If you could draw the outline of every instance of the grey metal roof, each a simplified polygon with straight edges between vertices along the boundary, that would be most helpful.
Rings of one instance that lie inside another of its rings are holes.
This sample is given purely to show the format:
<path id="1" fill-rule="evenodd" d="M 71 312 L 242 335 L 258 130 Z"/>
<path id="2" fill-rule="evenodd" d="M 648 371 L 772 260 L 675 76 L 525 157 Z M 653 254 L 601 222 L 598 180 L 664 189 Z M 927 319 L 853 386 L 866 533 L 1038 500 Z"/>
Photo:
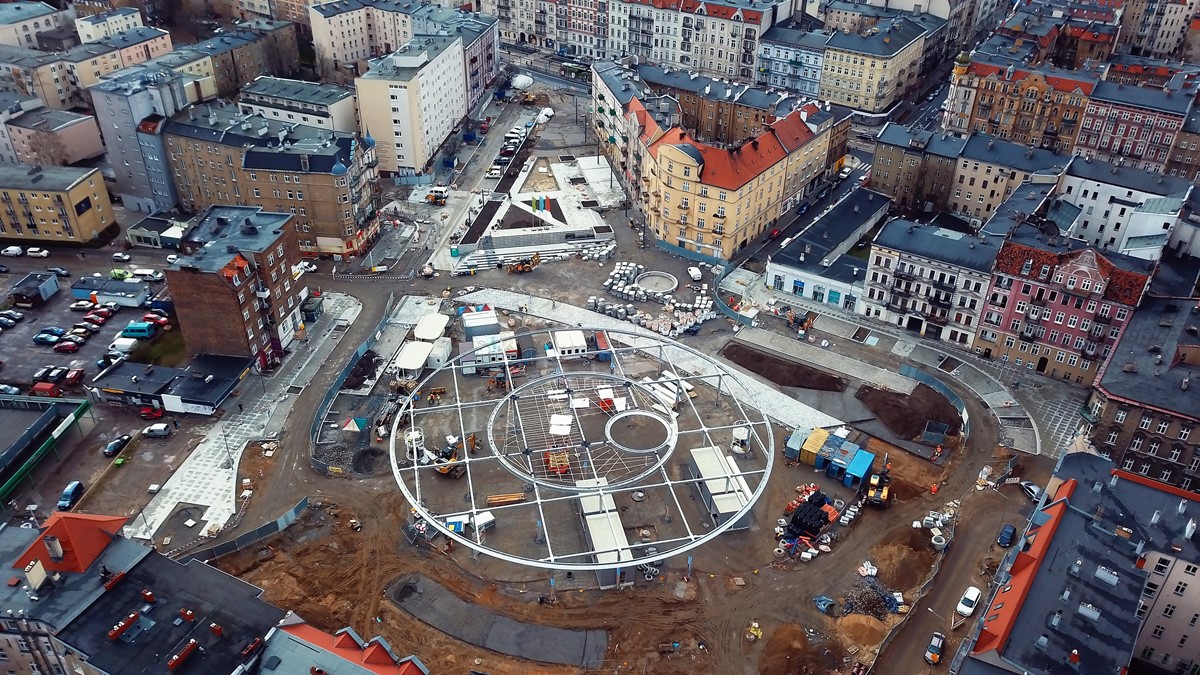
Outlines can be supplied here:
<path id="1" fill-rule="evenodd" d="M 852 191 L 813 223 L 774 257 L 780 264 L 807 271 L 819 271 L 821 275 L 852 283 L 854 279 L 864 280 L 863 273 L 867 266 L 866 261 L 842 254 L 833 260 L 828 260 L 829 254 L 839 247 L 845 249 L 844 244 L 882 208 L 886 212 L 891 206 L 892 201 L 884 195 L 864 188 L 859 188 Z M 850 247 L 856 242 L 849 242 Z"/>
<path id="2" fill-rule="evenodd" d="M 791 110 L 788 100 L 797 101 L 788 92 L 772 90 L 736 83 L 725 83 L 718 80 L 686 71 L 674 70 L 651 65 L 638 65 L 636 71 L 641 80 L 652 88 L 656 85 L 690 92 L 706 99 L 734 102 L 741 105 L 762 110 L 769 110 L 773 105 L 778 110 L 784 109 Z"/>
<path id="3" fill-rule="evenodd" d="M 1168 93 L 1164 88 L 1132 86 L 1114 82 L 1103 81 L 1096 85 L 1091 95 L 1092 102 L 1107 102 L 1180 115 L 1184 115 L 1190 111 L 1194 98 L 1178 91 Z"/>
<path id="4" fill-rule="evenodd" d="M 214 272 L 220 270 L 241 251 L 264 252 L 278 240 L 283 229 L 294 216 L 290 214 L 264 212 L 261 207 L 235 206 L 213 206 L 200 216 L 184 238 L 185 243 L 203 246 L 196 254 L 181 256 L 171 269 L 193 268 L 206 272 Z"/>
<path id="5" fill-rule="evenodd" d="M 237 48 L 254 42 L 260 39 L 260 35 L 247 31 L 232 31 L 208 40 L 187 46 L 187 48 L 213 56 L 219 55 L 233 50 Z"/>
<path id="6" fill-rule="evenodd" d="M 164 66 L 148 66 L 144 63 L 136 67 L 123 69 L 115 72 L 88 88 L 92 90 L 98 90 L 108 92 L 120 92 L 131 94 L 168 81 L 183 79 L 187 76 Z"/>
<path id="7" fill-rule="evenodd" d="M 33 68 L 62 61 L 64 58 L 62 54 L 48 53 L 26 48 L 0 44 L 0 64 L 11 65 L 28 68 Z"/>
<path id="8" fill-rule="evenodd" d="M 1200 347 L 1200 334 L 1193 334 L 1187 329 L 1200 323 L 1191 311 L 1197 300 L 1188 299 L 1146 298 L 1129 321 L 1097 386 L 1115 396 L 1171 411 L 1195 419 L 1200 419 L 1200 386 L 1192 386 L 1185 390 L 1181 389 L 1182 380 L 1200 374 L 1200 364 L 1183 362 L 1173 358 L 1180 346 Z M 1165 355 L 1162 364 L 1156 363 L 1158 354 Z"/>
<path id="9" fill-rule="evenodd" d="M 999 242 L 994 238 L 982 239 L 944 228 L 934 227 L 899 218 L 895 218 L 884 225 L 875 238 L 874 245 L 880 246 L 984 273 L 990 272 L 999 249 Z"/>
<path id="10" fill-rule="evenodd" d="M 1200 278 L 1200 258 L 1190 256 L 1176 257 L 1168 248 L 1158 263 L 1148 292 L 1153 295 L 1163 297 L 1187 297 L 1192 294 Z"/>
<path id="11" fill-rule="evenodd" d="M 995 164 L 1027 173 L 1048 169 L 1056 168 L 1060 171 L 1065 168 L 1071 157 L 1060 155 L 1048 150 L 1029 147 L 984 134 L 971 134 L 962 150 L 961 157 Z"/>
<path id="12" fill-rule="evenodd" d="M 878 143 L 919 150 L 932 155 L 950 158 L 957 158 L 961 155 L 966 144 L 966 139 L 948 134 L 942 134 L 930 131 L 914 131 L 908 127 L 892 122 L 887 122 L 876 138 Z"/>
<path id="13" fill-rule="evenodd" d="M 104 276 L 82 276 L 69 285 L 72 290 L 91 292 L 102 292 L 112 295 L 119 295 L 129 297 L 136 297 L 142 294 L 148 294 L 149 286 L 145 283 L 130 283 L 124 280 L 119 280 Z"/>
<path id="14" fill-rule="evenodd" d="M 59 629 L 70 625 L 97 600 L 107 594 L 98 580 L 101 565 L 115 571 L 128 570 L 152 552 L 148 547 L 124 538 L 117 538 L 108 545 L 85 573 L 62 572 L 59 580 L 43 587 L 36 595 L 37 600 L 31 600 L 21 584 L 11 585 L 6 584 L 0 587 L 0 606 L 15 612 L 23 610 L 27 616 Z M 4 524 L 0 528 L 0 559 L 9 565 L 42 535 L 41 530 Z M 107 640 L 106 634 L 114 620 L 109 616 L 106 628 L 93 627 L 97 634 Z M 131 611 L 115 614 L 118 619 Z"/>
<path id="15" fill-rule="evenodd" d="M 262 637 L 285 616 L 285 611 L 261 599 L 262 590 L 210 566 L 194 560 L 182 565 L 156 553 L 151 553 L 127 571 L 122 581 L 106 591 L 96 578 L 90 579 L 92 586 L 102 592 L 57 637 L 88 656 L 88 662 L 105 673 L 148 673 L 165 671 L 167 660 L 192 639 L 196 640 L 200 649 L 185 662 L 181 670 L 188 672 L 233 673 L 242 665 L 241 651 L 254 640 Z M 137 640 L 110 640 L 107 635 L 113 624 L 135 610 L 142 612 Z M 193 610 L 196 621 L 177 621 L 182 608 Z M 148 604 L 139 596 L 143 589 L 150 589 L 157 600 Z M 209 626 L 216 623 L 223 633 L 217 636 Z"/>
<path id="16" fill-rule="evenodd" d="M 355 95 L 353 90 L 333 84 L 319 83 L 268 76 L 261 76 L 241 89 L 242 102 L 258 102 L 255 97 L 268 97 L 315 105 L 330 105 Z"/>
<path id="17" fill-rule="evenodd" d="M 781 26 L 772 26 L 763 34 L 761 41 L 767 43 L 777 43 L 786 47 L 807 49 L 823 53 L 830 34 L 819 31 L 810 31 L 785 28 Z M 861 7 L 870 7 L 865 5 Z"/>
<path id="18" fill-rule="evenodd" d="M 92 42 L 78 45 L 63 53 L 65 60 L 79 63 L 109 53 L 169 35 L 167 31 L 152 27 L 142 26 L 118 32 Z"/>
<path id="19" fill-rule="evenodd" d="M 440 35 L 415 35 L 410 43 L 401 47 L 397 52 L 385 55 L 369 61 L 370 67 L 368 71 L 359 77 L 363 79 L 377 79 L 405 81 L 415 77 L 425 67 L 426 63 L 416 66 L 396 66 L 393 56 L 405 53 L 411 55 L 424 52 L 427 56 L 427 62 L 431 62 L 439 55 L 461 40 L 457 35 L 446 36 Z"/>
<path id="20" fill-rule="evenodd" d="M 59 129 L 88 120 L 95 120 L 92 116 L 59 109 L 40 107 L 23 113 L 9 120 L 7 124 L 25 129 L 46 131 Z"/>
<path id="21" fill-rule="evenodd" d="M 76 21 L 92 24 L 98 24 L 105 23 L 108 19 L 136 14 L 141 14 L 139 9 L 132 7 L 119 7 L 108 11 L 92 15 L 77 18 Z"/>
<path id="22" fill-rule="evenodd" d="M 1132 166 L 1113 164 L 1095 159 L 1091 160 L 1076 156 L 1067 167 L 1066 175 L 1105 184 L 1115 185 L 1139 192 L 1161 196 L 1185 196 L 1191 186 L 1190 182 L 1182 178 L 1143 170 Z"/>
<path id="23" fill-rule="evenodd" d="M 927 28 L 903 16 L 882 20 L 873 28 L 862 34 L 837 31 L 830 37 L 827 43 L 828 47 L 884 58 L 893 56 L 928 32 Z"/>
<path id="24" fill-rule="evenodd" d="M 642 86 L 640 82 L 634 82 L 631 77 L 632 71 L 614 62 L 605 60 L 593 62 L 592 67 L 594 72 L 617 99 L 623 109 L 630 101 L 637 97 L 641 91 Z"/>
<path id="25" fill-rule="evenodd" d="M 24 2 L 0 4 L 0 26 L 20 22 L 60 11 L 50 5 L 43 2 Z"/>
<path id="26" fill-rule="evenodd" d="M 83 168 L 48 166 L 41 167 L 39 172 L 27 165 L 0 165 L 0 190 L 15 189 L 34 189 L 46 191 L 64 191 L 95 173 L 98 186 L 102 186 L 103 182 L 96 168 Z"/>

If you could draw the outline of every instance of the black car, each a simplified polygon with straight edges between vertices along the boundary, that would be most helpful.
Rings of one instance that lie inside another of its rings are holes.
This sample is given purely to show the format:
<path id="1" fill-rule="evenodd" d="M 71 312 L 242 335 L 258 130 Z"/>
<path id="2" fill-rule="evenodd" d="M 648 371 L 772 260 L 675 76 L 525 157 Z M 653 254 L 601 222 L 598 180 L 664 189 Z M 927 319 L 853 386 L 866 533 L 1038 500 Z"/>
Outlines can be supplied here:
<path id="1" fill-rule="evenodd" d="M 45 381 L 47 377 L 55 368 L 55 366 L 47 365 L 38 369 L 34 374 L 31 381 L 34 383 Z"/>
<path id="2" fill-rule="evenodd" d="M 1005 524 L 1002 528 L 997 539 L 997 544 L 1002 547 L 1006 548 L 1012 546 L 1015 540 L 1016 530 L 1012 524 Z"/>
<path id="3" fill-rule="evenodd" d="M 11 328 L 16 326 L 17 322 L 7 317 L 0 316 L 0 327 L 7 328 Z"/>
<path id="4" fill-rule="evenodd" d="M 46 382 L 61 383 L 65 378 L 68 369 L 61 367 L 55 367 L 44 377 Z"/>
<path id="5" fill-rule="evenodd" d="M 8 267 L 4 265 L 0 265 L 0 273 L 5 274 L 9 273 L 9 269 Z"/>
<path id="6" fill-rule="evenodd" d="M 0 316 L 6 317 L 15 321 L 21 321 L 26 316 L 21 312 L 9 309 L 11 310 L 6 310 L 0 311 Z"/>
<path id="7" fill-rule="evenodd" d="M 101 449 L 104 456 L 108 457 L 112 457 L 117 455 L 124 450 L 131 440 L 131 435 L 122 435 L 105 444 Z"/>
<path id="8" fill-rule="evenodd" d="M 60 267 L 50 267 L 46 270 L 53 273 L 57 276 L 61 278 L 67 278 L 71 277 L 71 273 L 67 269 Z"/>

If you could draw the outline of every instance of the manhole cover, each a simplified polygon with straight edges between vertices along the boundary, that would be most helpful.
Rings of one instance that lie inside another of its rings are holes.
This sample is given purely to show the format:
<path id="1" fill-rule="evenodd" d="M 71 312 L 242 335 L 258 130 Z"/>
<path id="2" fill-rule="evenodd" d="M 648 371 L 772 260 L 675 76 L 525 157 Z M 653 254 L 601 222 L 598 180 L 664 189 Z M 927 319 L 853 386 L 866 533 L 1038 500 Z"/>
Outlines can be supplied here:
<path id="1" fill-rule="evenodd" d="M 286 393 L 289 394 L 299 395 L 304 389 L 304 387 L 299 385 L 292 385 L 287 388 Z"/>

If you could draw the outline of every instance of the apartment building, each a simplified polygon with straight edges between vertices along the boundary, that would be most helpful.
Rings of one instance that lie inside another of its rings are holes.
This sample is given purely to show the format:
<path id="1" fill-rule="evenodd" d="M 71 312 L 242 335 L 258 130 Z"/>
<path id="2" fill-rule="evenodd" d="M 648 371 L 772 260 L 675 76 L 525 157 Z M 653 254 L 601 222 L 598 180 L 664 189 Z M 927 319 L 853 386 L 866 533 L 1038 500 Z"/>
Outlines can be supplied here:
<path id="1" fill-rule="evenodd" d="M 1182 126 L 1175 135 L 1175 142 L 1167 161 L 1165 173 L 1171 176 L 1176 176 L 1200 184 L 1200 110 L 1193 106 Z"/>
<path id="2" fill-rule="evenodd" d="M 900 218 L 885 223 L 872 242 L 866 276 L 866 296 L 864 303 L 866 315 L 927 338 L 966 348 L 972 348 L 980 320 L 991 271 L 999 246 L 992 240 L 932 224 L 926 225 Z"/>
<path id="3" fill-rule="evenodd" d="M 41 109 L 44 107 L 39 99 L 23 97 L 5 93 L 0 93 L 0 163 L 13 164 L 19 163 L 17 156 L 13 148 L 7 127 L 7 121 L 23 114 L 28 111 Z"/>
<path id="4" fill-rule="evenodd" d="M 310 11 L 314 46 L 319 60 L 329 72 L 392 53 L 410 42 L 418 35 L 456 35 L 461 39 L 464 65 L 462 76 L 467 97 L 467 110 L 473 110 L 481 102 L 487 89 L 499 74 L 500 22 L 491 16 L 427 4 L 403 2 L 399 0 L 342 0 L 313 6 Z"/>
<path id="5" fill-rule="evenodd" d="M 34 48 L 38 47 L 37 36 L 41 33 L 69 26 L 75 15 L 73 8 L 60 10 L 44 2 L 21 2 L 0 4 L 0 44 L 19 47 Z"/>
<path id="6" fill-rule="evenodd" d="M 964 139 L 951 135 L 919 130 L 889 122 L 880 131 L 876 138 L 876 145 L 871 172 L 871 185 L 873 189 L 892 198 L 899 208 L 927 211 L 937 208 L 945 208 L 954 182 L 955 168 L 965 143 Z"/>
<path id="7" fill-rule="evenodd" d="M 130 67 L 169 53 L 173 49 L 170 34 L 165 30 L 149 27 L 140 27 L 117 33 L 90 43 L 82 44 L 63 54 L 62 59 L 70 76 L 68 80 L 72 86 L 68 102 L 89 108 L 91 104 L 86 94 L 87 89 L 100 81 L 102 77 L 119 70 Z"/>
<path id="8" fill-rule="evenodd" d="M 1162 58 L 1173 58 L 1178 56 L 1184 45 L 1190 24 L 1198 9 L 1196 0 L 1183 0 L 1168 2 L 1158 2 L 1154 0 L 1131 0 L 1124 4 L 1124 13 L 1121 20 L 1120 43 L 1121 51 L 1143 56 Z"/>
<path id="9" fill-rule="evenodd" d="M 299 69 L 299 61 L 296 31 L 296 25 L 290 22 L 258 19 L 241 24 L 238 29 L 187 47 L 186 49 L 208 55 L 211 59 L 217 94 L 223 97 L 233 97 L 244 86 L 265 75 L 284 77 L 295 74 Z"/>
<path id="10" fill-rule="evenodd" d="M 1005 45 L 1012 45 L 1028 58 L 1033 47 L 1020 44 L 998 34 L 967 57 L 962 55 L 956 60 L 947 102 L 947 114 L 943 116 L 943 130 L 963 136 L 971 132 L 983 133 L 1016 143 L 1069 153 L 1074 147 L 1082 118 L 1089 104 L 1090 97 L 1100 83 L 1100 77 L 1089 72 L 1062 70 L 1049 65 L 1026 66 L 1007 52 Z"/>
<path id="11" fill-rule="evenodd" d="M 92 116 L 70 111 L 41 107 L 10 118 L 5 124 L 7 134 L 18 162 L 25 164 L 38 164 L 46 166 L 59 166 L 70 165 L 104 155 L 105 150 L 96 118 Z"/>
<path id="12" fill-rule="evenodd" d="M 174 301 L 180 328 L 189 353 L 226 355 L 253 358 L 259 370 L 270 370 L 279 364 L 302 322 L 300 306 L 308 291 L 298 280 L 301 258 L 297 231 L 292 214 L 267 212 L 259 207 L 235 206 L 210 206 L 198 217 L 180 244 L 180 259 L 166 270 L 167 286 Z"/>
<path id="13" fill-rule="evenodd" d="M 195 89 L 194 98 L 199 101 L 209 100 L 217 97 L 216 74 L 211 56 L 186 48 L 177 48 L 164 55 L 116 72 L 101 78 L 106 79 L 121 77 L 135 72 L 152 73 L 161 70 L 170 70 L 185 76 L 189 88 Z"/>
<path id="14" fill-rule="evenodd" d="M 1133 86 L 1165 87 L 1178 72 L 1200 72 L 1200 67 L 1187 62 L 1159 59 L 1129 54 L 1113 54 L 1106 60 L 1105 81 Z"/>
<path id="15" fill-rule="evenodd" d="M 1116 348 L 1116 354 L 1098 376 L 1082 414 L 1089 425 L 1089 437 L 1098 451 L 1111 459 L 1117 467 L 1193 494 L 1200 488 L 1200 453 L 1191 435 L 1200 425 L 1200 408 L 1191 379 L 1200 361 L 1200 341 L 1190 318 L 1195 299 L 1149 296 L 1131 316 Z M 1167 636 L 1139 635 L 1139 645 L 1153 646 L 1160 656 L 1165 650 L 1176 654 L 1176 639 Z M 1158 574 L 1155 591 L 1165 592 L 1165 599 L 1156 592 L 1148 596 L 1150 603 L 1173 602 L 1170 586 L 1161 581 L 1170 576 L 1171 560 Z M 1167 626 L 1161 611 L 1146 614 L 1150 621 Z M 1195 606 L 1184 615 L 1185 620 L 1200 609 L 1200 598 L 1196 598 Z M 1150 555 L 1151 567 L 1157 567 L 1157 557 Z"/>
<path id="16" fill-rule="evenodd" d="M 359 129 L 355 92 L 350 89 L 333 84 L 311 82 L 266 76 L 261 76 L 248 85 L 242 88 L 238 103 L 243 113 L 260 115 L 283 122 L 292 122 L 334 131 L 353 133 Z"/>
<path id="17" fill-rule="evenodd" d="M 116 222 L 104 179 L 97 169 L 11 165 L 0 166 L 0 238 L 19 242 L 26 245 L 50 243 L 63 244 L 86 244 L 91 242 L 104 230 Z"/>
<path id="18" fill-rule="evenodd" d="M 109 11 L 91 15 L 79 17 L 75 22 L 75 28 L 81 43 L 90 43 L 124 31 L 143 26 L 141 11 L 133 7 L 120 7 Z"/>
<path id="19" fill-rule="evenodd" d="M 41 100 L 46 106 L 56 108 L 65 108 L 73 106 L 68 101 L 76 90 L 69 80 L 67 67 L 59 55 L 40 52 L 30 49 L 0 45 L 0 91 L 23 98 L 35 98 Z"/>
<path id="20" fill-rule="evenodd" d="M 160 132 L 164 121 L 199 100 L 200 91 L 191 84 L 195 81 L 191 76 L 164 68 L 124 71 L 104 80 L 90 89 L 96 116 L 102 123 L 101 128 L 108 154 L 107 158 L 115 177 L 114 194 L 119 196 L 125 208 L 138 213 L 157 213 L 175 208 L 179 201 L 167 159 L 167 151 Z"/>
<path id="21" fill-rule="evenodd" d="M 1093 90 L 1083 118 L 1075 149 L 1086 155 L 1108 162 L 1127 161 L 1145 171 L 1165 173 L 1175 140 L 1194 105 L 1195 96 L 1200 88 L 1200 77 L 1192 73 L 1177 73 L 1163 88 L 1126 86 L 1119 83 L 1101 82 Z"/>
<path id="22" fill-rule="evenodd" d="M 1108 163 L 1077 156 L 1068 165 L 1060 183 L 1060 198 L 1078 208 L 1078 215 L 1063 224 L 1071 236 L 1088 242 L 1093 246 L 1147 260 L 1159 260 L 1167 246 L 1177 253 L 1189 252 L 1195 229 L 1192 225 L 1180 227 L 1181 211 L 1194 186 L 1184 178 L 1152 173 L 1126 163 Z"/>
<path id="23" fill-rule="evenodd" d="M 927 28 L 904 16 L 885 20 L 862 33 L 839 31 L 830 36 L 827 43 L 820 84 L 819 97 L 869 114 L 887 112 L 918 84 Z"/>
<path id="24" fill-rule="evenodd" d="M 457 36 L 419 36 L 393 54 L 371 61 L 369 70 L 355 81 L 357 100 L 362 101 L 377 101 L 386 105 L 365 105 L 360 110 L 361 125 L 377 134 L 380 171 L 390 174 L 415 172 L 426 169 L 457 124 L 467 115 L 462 40 Z"/>
<path id="25" fill-rule="evenodd" d="M 761 85 L 785 88 L 807 97 L 815 98 L 819 93 L 825 50 L 829 35 L 819 31 L 805 31 L 774 26 L 764 33 L 759 49 L 756 81 Z"/>
<path id="26" fill-rule="evenodd" d="M 1071 158 L 1047 150 L 1023 146 L 980 134 L 973 134 L 966 139 L 953 173 L 953 183 L 944 206 L 947 210 L 966 219 L 976 226 L 988 221 L 1022 184 L 1036 175 L 1045 180 L 1062 174 Z"/>
<path id="27" fill-rule="evenodd" d="M 634 73 L 654 92 L 678 100 L 682 124 L 697 140 L 714 143 L 738 143 L 761 132 L 763 126 L 785 115 L 800 103 L 800 99 L 789 92 L 755 87 L 750 85 L 710 78 L 691 71 L 682 71 L 647 65 L 635 66 Z"/>
<path id="28" fill-rule="evenodd" d="M 654 94 L 639 77 L 636 81 L 633 71 L 610 61 L 596 61 L 591 66 L 592 86 L 589 110 L 593 111 L 591 123 L 597 138 L 602 140 L 600 149 L 609 159 L 613 167 L 622 178 L 631 199 L 640 201 L 643 188 L 646 184 L 641 181 L 642 157 L 645 147 L 654 141 L 667 130 L 677 126 L 680 120 L 680 109 L 678 100 L 668 95 Z"/>
<path id="29" fill-rule="evenodd" d="M 258 206 L 271 213 L 291 213 L 303 255 L 357 255 L 375 240 L 379 232 L 377 215 L 379 188 L 375 143 L 371 136 L 326 131 L 315 127 L 278 122 L 259 115 L 244 115 L 234 105 L 192 105 L 149 133 L 161 133 L 181 208 L 192 213 L 217 205 Z"/>
<path id="30" fill-rule="evenodd" d="M 647 149 L 642 153 L 641 198 L 648 226 L 660 241 L 723 262 L 759 237 L 768 233 L 777 220 L 811 191 L 814 180 L 829 173 L 828 141 L 820 142 L 819 137 L 828 138 L 838 124 L 849 124 L 849 110 L 839 120 L 828 114 L 821 124 L 809 123 L 810 116 L 825 112 L 810 104 L 766 126 L 765 130 L 739 146 L 723 147 L 702 143 L 677 127 L 653 133 L 658 139 L 644 143 Z"/>

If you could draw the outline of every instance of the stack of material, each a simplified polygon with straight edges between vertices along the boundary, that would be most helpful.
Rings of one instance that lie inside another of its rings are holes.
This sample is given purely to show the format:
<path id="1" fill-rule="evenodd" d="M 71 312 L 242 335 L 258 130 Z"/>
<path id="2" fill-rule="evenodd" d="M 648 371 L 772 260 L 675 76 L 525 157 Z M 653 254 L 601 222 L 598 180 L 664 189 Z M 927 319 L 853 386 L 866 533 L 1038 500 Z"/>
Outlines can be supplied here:
<path id="1" fill-rule="evenodd" d="M 816 491 L 806 501 L 796 508 L 785 531 L 785 536 L 789 538 L 802 537 L 814 537 L 822 531 L 837 515 L 836 509 L 832 507 L 829 499 L 822 492 Z"/>

